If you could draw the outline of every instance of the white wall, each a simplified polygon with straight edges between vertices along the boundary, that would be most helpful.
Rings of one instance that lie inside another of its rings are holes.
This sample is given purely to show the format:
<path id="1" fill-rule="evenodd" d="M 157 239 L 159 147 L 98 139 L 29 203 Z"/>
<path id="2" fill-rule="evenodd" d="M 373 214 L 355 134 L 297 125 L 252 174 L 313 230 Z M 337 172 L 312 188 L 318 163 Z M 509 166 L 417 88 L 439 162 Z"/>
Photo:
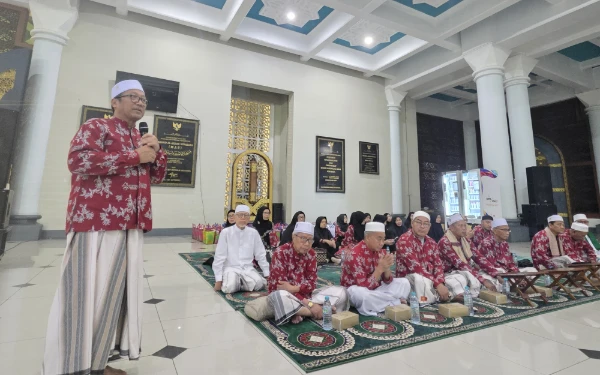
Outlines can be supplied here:
<path id="1" fill-rule="evenodd" d="M 388 211 L 391 204 L 389 138 L 389 126 L 383 85 L 373 81 L 318 68 L 303 63 L 273 57 L 190 36 L 200 31 L 180 32 L 183 27 L 137 15 L 143 22 L 134 22 L 115 16 L 114 9 L 91 3 L 85 3 L 76 26 L 70 34 L 70 40 L 63 53 L 40 205 L 43 225 L 47 231 L 63 229 L 70 179 L 66 165 L 68 144 L 78 127 L 82 105 L 109 107 L 109 93 L 117 69 L 181 82 L 179 101 L 182 107 L 177 115 L 183 117 L 197 117 L 201 120 L 200 146 L 195 189 L 153 187 L 154 228 L 188 228 L 192 223 L 222 221 L 231 83 L 237 81 L 292 92 L 290 110 L 291 159 L 288 171 L 292 177 L 287 188 L 292 207 L 286 207 L 287 212 L 306 211 L 309 221 L 326 214 L 331 221 L 340 213 L 361 210 L 375 213 Z M 346 140 L 346 194 L 315 194 L 315 135 L 338 137 Z M 380 176 L 358 174 L 358 141 L 377 142 L 380 146 Z M 152 112 L 144 119 L 152 125 Z"/>

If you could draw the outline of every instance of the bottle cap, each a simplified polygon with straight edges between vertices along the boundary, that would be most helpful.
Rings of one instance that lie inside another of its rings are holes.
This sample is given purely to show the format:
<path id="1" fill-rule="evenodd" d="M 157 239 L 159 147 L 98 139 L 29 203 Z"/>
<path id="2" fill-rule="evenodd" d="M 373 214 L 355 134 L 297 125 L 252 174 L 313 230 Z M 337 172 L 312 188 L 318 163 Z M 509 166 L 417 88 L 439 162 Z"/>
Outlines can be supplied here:
<path id="1" fill-rule="evenodd" d="M 325 301 L 329 301 L 329 296 L 325 296 Z"/>

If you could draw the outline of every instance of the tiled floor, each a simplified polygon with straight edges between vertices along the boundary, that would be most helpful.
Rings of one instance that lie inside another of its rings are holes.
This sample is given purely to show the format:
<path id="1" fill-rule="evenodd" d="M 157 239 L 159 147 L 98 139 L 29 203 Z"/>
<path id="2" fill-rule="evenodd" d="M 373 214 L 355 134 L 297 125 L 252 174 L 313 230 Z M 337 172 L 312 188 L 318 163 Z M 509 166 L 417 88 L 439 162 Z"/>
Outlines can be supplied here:
<path id="1" fill-rule="evenodd" d="M 278 375 L 303 373 L 243 317 L 232 309 L 199 275 L 177 255 L 182 252 L 206 251 L 205 246 L 181 237 L 149 237 L 144 247 L 144 266 L 146 274 L 144 296 L 143 357 L 137 361 L 117 361 L 112 365 L 124 369 L 131 375 L 245 374 Z M 391 368 L 405 375 L 504 374 L 517 375 L 550 374 L 571 375 L 600 373 L 600 301 L 438 341 L 408 349 L 370 358 L 318 372 L 323 375 L 389 372 Z M 9 250 L 0 263 L 0 373 L 14 375 L 32 375 L 40 373 L 48 313 L 57 284 L 65 241 L 46 240 L 37 242 L 8 243 Z M 523 255 L 528 254 L 528 244 L 512 245 L 513 251 Z"/>

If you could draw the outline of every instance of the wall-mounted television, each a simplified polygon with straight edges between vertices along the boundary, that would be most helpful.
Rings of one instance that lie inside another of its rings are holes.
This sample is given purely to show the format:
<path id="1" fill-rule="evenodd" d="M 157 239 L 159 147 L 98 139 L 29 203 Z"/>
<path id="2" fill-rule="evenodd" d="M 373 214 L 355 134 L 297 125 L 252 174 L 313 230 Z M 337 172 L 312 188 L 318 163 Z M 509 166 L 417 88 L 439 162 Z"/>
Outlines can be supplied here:
<path id="1" fill-rule="evenodd" d="M 134 79 L 139 81 L 144 89 L 148 102 L 147 110 L 171 113 L 177 113 L 179 86 L 179 82 L 125 72 L 117 71 L 116 79 L 116 83 L 126 80 Z"/>

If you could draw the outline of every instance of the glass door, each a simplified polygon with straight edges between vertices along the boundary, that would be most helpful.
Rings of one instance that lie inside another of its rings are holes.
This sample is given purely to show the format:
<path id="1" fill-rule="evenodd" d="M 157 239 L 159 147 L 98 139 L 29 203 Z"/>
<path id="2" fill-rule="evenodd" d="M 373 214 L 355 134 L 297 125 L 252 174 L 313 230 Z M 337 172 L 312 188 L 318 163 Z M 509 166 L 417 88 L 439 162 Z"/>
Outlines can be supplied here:
<path id="1" fill-rule="evenodd" d="M 460 213 L 460 205 L 459 176 L 459 172 L 447 172 L 443 174 L 444 202 L 445 216 L 446 218 L 450 216 L 455 213 Z"/>
<path id="2" fill-rule="evenodd" d="M 479 171 L 477 168 L 476 170 L 466 171 L 462 173 L 464 213 L 468 219 L 478 219 L 481 217 L 480 196 L 480 190 Z"/>

